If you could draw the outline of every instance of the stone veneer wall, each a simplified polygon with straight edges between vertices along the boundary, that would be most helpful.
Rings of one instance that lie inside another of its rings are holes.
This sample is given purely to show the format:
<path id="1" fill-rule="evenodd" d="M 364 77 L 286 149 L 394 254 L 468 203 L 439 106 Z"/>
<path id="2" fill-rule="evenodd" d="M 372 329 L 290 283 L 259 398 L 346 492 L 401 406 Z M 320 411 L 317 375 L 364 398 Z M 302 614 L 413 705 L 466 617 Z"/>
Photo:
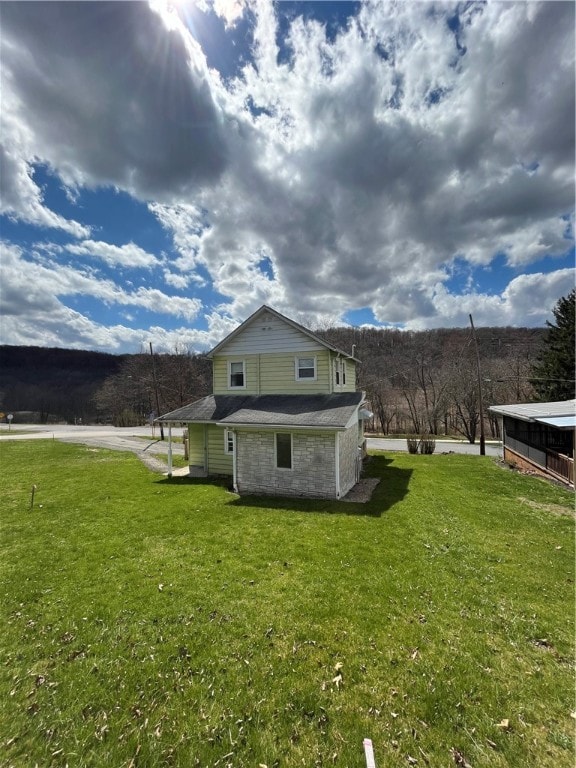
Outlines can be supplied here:
<path id="1" fill-rule="evenodd" d="M 292 470 L 275 468 L 275 431 L 240 430 L 237 434 L 237 479 L 238 489 L 241 494 L 255 493 L 260 494 L 301 496 L 324 498 L 336 498 L 335 462 L 335 432 L 292 432 L 293 441 Z"/>
<path id="2" fill-rule="evenodd" d="M 341 496 L 343 496 L 356 484 L 356 467 L 359 450 L 358 441 L 358 426 L 356 422 L 354 425 L 344 432 L 340 433 L 339 444 L 340 442 L 340 482 Z"/>

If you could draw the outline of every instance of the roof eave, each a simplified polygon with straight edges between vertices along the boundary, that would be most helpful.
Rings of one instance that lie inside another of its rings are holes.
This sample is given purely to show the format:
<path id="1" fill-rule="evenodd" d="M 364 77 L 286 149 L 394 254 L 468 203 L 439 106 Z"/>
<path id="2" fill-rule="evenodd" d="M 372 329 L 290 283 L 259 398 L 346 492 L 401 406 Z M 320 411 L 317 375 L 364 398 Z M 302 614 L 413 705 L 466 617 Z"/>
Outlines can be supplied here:
<path id="1" fill-rule="evenodd" d="M 300 430 L 311 431 L 345 431 L 346 426 L 322 425 L 307 425 L 282 423 L 274 424 L 265 424 L 253 422 L 249 423 L 245 422 L 233 422 L 224 421 L 220 422 L 216 422 L 216 426 L 229 429 L 234 428 L 241 428 L 263 430 L 271 430 L 296 431 Z"/>

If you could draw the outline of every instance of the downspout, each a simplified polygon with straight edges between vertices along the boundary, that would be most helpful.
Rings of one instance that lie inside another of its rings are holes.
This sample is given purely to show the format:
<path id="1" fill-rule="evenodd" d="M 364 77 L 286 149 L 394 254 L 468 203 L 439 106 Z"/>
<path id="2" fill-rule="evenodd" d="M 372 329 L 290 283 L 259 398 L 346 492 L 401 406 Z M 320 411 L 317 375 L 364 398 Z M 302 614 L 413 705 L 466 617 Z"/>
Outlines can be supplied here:
<path id="1" fill-rule="evenodd" d="M 238 489 L 237 476 L 237 434 L 236 430 L 232 430 L 234 444 L 233 455 L 233 489 L 235 493 L 239 493 Z"/>
<path id="2" fill-rule="evenodd" d="M 337 431 L 335 434 L 335 473 L 336 495 L 336 499 L 340 499 L 341 492 L 340 481 L 339 449 L 340 445 L 340 433 Z"/>
<path id="3" fill-rule="evenodd" d="M 172 443 L 171 422 L 168 425 L 168 477 L 171 478 L 172 476 Z"/>

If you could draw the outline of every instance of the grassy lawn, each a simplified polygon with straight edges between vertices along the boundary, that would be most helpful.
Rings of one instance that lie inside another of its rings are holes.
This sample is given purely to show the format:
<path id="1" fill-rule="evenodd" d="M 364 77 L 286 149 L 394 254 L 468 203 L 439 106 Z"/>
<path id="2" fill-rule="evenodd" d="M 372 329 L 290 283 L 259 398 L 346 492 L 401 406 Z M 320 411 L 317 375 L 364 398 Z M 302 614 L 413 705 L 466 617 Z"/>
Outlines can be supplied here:
<path id="1" fill-rule="evenodd" d="M 383 478 L 368 505 L 235 497 L 224 486 L 152 474 L 132 455 L 49 441 L 0 443 L 2 499 L 0 550 L 0 765 L 9 766 L 206 767 L 365 766 L 362 739 L 372 738 L 377 766 L 568 767 L 573 765 L 574 701 L 574 496 L 543 481 L 503 470 L 487 457 L 448 455 L 376 454 L 366 473 Z M 34 508 L 30 509 L 31 484 L 37 485 Z"/>

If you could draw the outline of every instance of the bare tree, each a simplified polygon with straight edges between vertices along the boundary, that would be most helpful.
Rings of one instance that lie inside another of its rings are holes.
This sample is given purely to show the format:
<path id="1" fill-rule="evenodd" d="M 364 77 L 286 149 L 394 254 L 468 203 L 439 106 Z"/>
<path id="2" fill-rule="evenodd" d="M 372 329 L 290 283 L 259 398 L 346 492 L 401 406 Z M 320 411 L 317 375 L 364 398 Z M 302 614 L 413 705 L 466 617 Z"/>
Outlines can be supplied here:
<path id="1" fill-rule="evenodd" d="M 210 390 L 211 380 L 211 364 L 205 355 L 193 355 L 185 351 L 178 354 L 156 354 L 153 360 L 149 354 L 141 354 L 130 356 L 122 366 L 118 374 L 107 379 L 96 395 L 96 400 L 101 417 L 110 418 L 115 423 L 122 422 L 126 425 L 146 423 L 151 414 L 157 415 L 158 406 L 162 414 L 166 413 L 207 394 Z"/>

